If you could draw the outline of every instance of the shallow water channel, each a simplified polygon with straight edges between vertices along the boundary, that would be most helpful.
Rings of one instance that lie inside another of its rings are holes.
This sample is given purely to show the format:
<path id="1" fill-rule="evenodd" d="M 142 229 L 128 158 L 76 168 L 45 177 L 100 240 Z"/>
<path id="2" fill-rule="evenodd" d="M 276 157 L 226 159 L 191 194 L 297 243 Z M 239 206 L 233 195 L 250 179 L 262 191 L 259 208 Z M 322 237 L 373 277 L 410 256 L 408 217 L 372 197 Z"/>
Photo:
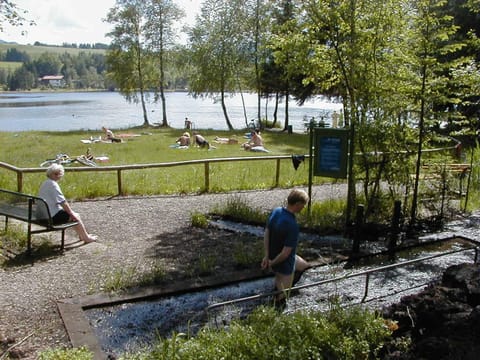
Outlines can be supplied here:
<path id="1" fill-rule="evenodd" d="M 367 256 L 354 262 L 341 262 L 315 267 L 307 271 L 297 285 L 299 293 L 289 298 L 284 312 L 292 312 L 304 309 L 326 310 L 333 297 L 345 305 L 358 304 L 362 303 L 373 308 L 378 308 L 397 302 L 404 295 L 418 292 L 422 287 L 439 279 L 444 269 L 451 265 L 474 261 L 476 253 L 471 242 L 459 237 L 453 237 L 448 239 L 400 251 L 393 257 L 386 255 Z M 273 277 L 229 284 L 224 286 L 159 298 L 85 310 L 86 315 L 105 353 L 116 355 L 135 350 L 152 343 L 158 336 L 167 337 L 176 332 L 195 334 L 203 326 L 226 326 L 233 318 L 244 317 L 258 305 L 271 301 L 271 293 L 273 289 Z M 397 267 L 391 264 L 406 263 Z M 382 268 L 382 271 L 373 271 L 374 268 Z"/>

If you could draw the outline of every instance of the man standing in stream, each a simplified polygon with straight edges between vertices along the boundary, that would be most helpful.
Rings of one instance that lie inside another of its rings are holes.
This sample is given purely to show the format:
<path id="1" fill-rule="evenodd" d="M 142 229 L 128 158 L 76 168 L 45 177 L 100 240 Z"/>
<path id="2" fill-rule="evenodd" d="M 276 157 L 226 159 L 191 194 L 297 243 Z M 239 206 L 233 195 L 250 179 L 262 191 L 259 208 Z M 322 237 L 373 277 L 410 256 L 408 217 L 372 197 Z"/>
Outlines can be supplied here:
<path id="1" fill-rule="evenodd" d="M 298 243 L 299 229 L 295 215 L 301 211 L 307 203 L 309 199 L 308 195 L 305 191 L 297 189 L 293 189 L 288 196 L 286 207 L 278 207 L 273 210 L 268 219 L 265 230 L 264 237 L 264 247 L 265 255 L 261 264 L 262 269 L 271 269 L 275 274 L 275 283 L 276 289 L 283 292 L 276 296 L 275 301 L 280 304 L 285 301 L 288 291 L 299 279 L 301 275 L 309 266 L 308 262 L 296 254 L 296 248 Z"/>

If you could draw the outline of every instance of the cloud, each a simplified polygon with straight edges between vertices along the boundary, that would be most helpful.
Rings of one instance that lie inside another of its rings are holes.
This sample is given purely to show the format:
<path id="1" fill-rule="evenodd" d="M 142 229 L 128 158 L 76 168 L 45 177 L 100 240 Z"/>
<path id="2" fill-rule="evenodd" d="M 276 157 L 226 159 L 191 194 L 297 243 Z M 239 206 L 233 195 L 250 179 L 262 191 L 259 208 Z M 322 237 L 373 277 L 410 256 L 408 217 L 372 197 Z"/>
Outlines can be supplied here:
<path id="1" fill-rule="evenodd" d="M 28 10 L 27 19 L 34 20 L 37 25 L 33 27 L 16 28 L 6 27 L 4 33 L 0 33 L 0 39 L 7 41 L 15 41 L 22 44 L 32 44 L 37 41 L 48 44 L 57 45 L 64 43 L 94 43 L 98 42 L 109 43 L 111 39 L 104 35 L 111 31 L 111 25 L 103 21 L 110 9 L 115 6 L 115 0 L 41 0 L 14 0 L 18 8 Z M 201 0 L 174 0 L 178 5 L 186 11 L 187 15 L 184 21 L 192 24 L 199 10 L 201 5 Z M 22 31 L 26 31 L 26 35 L 22 37 Z"/>

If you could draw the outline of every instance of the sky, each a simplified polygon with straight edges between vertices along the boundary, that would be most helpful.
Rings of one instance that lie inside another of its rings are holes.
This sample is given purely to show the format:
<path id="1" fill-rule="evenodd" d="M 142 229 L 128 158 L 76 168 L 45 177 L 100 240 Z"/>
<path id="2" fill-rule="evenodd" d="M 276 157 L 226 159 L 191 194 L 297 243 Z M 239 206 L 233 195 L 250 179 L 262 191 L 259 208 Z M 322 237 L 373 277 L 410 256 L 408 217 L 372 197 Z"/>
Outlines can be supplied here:
<path id="1" fill-rule="evenodd" d="M 37 41 L 49 45 L 60 45 L 64 43 L 88 44 L 99 43 L 110 43 L 110 39 L 104 35 L 111 30 L 111 25 L 102 21 L 106 16 L 108 12 L 115 4 L 115 0 L 13 0 L 19 9 L 27 10 L 26 19 L 35 21 L 35 26 L 26 26 L 15 28 L 4 24 L 4 31 L 0 33 L 0 40 L 22 44 L 33 44 Z M 192 24 L 200 8 L 201 0 L 174 0 L 177 5 L 185 10 L 187 16 L 185 21 Z M 26 35 L 22 35 L 22 30 L 26 31 Z"/>

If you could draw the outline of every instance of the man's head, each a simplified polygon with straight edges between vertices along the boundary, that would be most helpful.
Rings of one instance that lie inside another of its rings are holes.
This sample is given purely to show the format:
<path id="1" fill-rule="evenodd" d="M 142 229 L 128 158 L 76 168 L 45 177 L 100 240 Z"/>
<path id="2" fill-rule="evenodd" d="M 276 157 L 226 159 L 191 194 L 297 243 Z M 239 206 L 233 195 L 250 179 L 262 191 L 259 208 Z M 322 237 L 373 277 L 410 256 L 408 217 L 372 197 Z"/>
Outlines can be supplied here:
<path id="1" fill-rule="evenodd" d="M 299 189 L 293 189 L 290 193 L 287 199 L 288 206 L 292 211 L 296 212 L 300 212 L 303 208 L 308 202 L 309 198 L 308 194 L 304 191 Z"/>

